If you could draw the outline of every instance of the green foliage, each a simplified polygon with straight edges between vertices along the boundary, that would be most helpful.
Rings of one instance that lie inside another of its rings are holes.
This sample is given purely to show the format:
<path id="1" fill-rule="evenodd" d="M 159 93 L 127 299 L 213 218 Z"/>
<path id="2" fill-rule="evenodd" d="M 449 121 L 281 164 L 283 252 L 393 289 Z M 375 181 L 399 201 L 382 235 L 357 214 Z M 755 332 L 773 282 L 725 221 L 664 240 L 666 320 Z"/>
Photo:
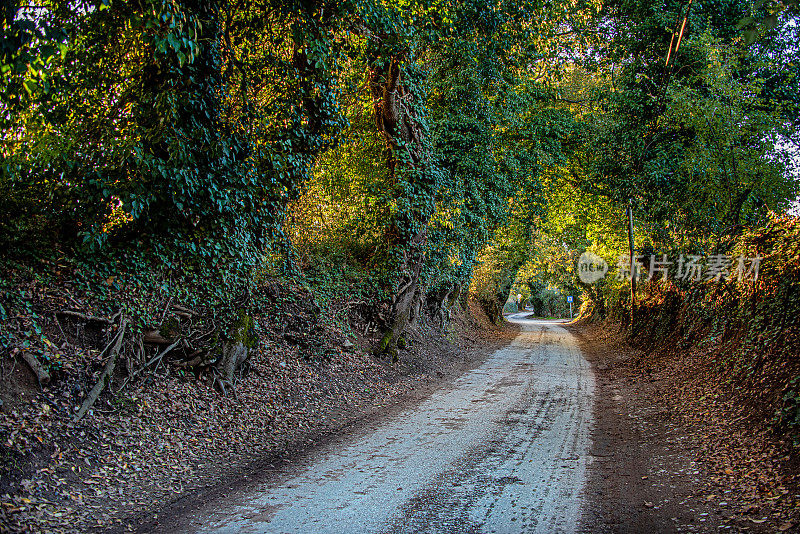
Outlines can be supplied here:
<path id="1" fill-rule="evenodd" d="M 665 63 L 673 33 L 683 21 L 685 3 L 669 2 L 662 7 L 640 2 L 614 2 L 600 19 L 615 26 L 613 34 L 597 27 L 593 52 L 577 59 L 554 84 L 556 94 L 562 95 L 580 127 L 575 130 L 581 142 L 565 163 L 555 167 L 543 178 L 544 213 L 537 225 L 532 251 L 518 278 L 518 288 L 528 287 L 532 296 L 548 285 L 569 292 L 579 288 L 586 294 L 585 312 L 624 320 L 629 306 L 629 284 L 613 278 L 620 255 L 627 255 L 626 206 L 630 200 L 634 208 L 636 253 L 706 254 L 732 251 L 741 232 L 767 224 L 769 212 L 784 213 L 799 194 L 796 172 L 797 120 L 797 49 L 792 42 L 798 31 L 790 16 L 780 15 L 778 25 L 756 44 L 746 48 L 732 23 L 751 9 L 745 2 L 727 1 L 692 5 L 679 50 Z M 582 284 L 574 275 L 575 259 L 585 250 L 601 256 L 611 267 L 611 276 L 593 285 Z M 700 314 L 707 309 L 694 300 Z"/>
<path id="2" fill-rule="evenodd" d="M 751 14 L 739 20 L 737 24 L 737 29 L 743 30 L 743 34 L 746 44 L 751 45 L 773 30 L 780 26 L 781 18 L 788 14 L 792 14 L 797 15 L 800 7 L 798 0 L 771 0 L 769 1 L 762 1 L 755 4 Z"/>
<path id="3" fill-rule="evenodd" d="M 745 49 L 730 21 L 748 9 L 745 3 L 726 1 L 692 6 L 679 51 L 665 67 L 665 55 L 682 5 L 668 2 L 666 10 L 658 10 L 652 5 L 621 3 L 615 16 L 627 29 L 614 37 L 601 57 L 612 71 L 603 106 L 586 115 L 592 142 L 581 163 L 584 173 L 578 175 L 581 188 L 623 205 L 632 198 L 638 218 L 658 232 L 656 244 L 679 242 L 685 236 L 704 242 L 735 230 L 739 225 L 764 223 L 767 210 L 782 211 L 797 194 L 797 184 L 786 171 L 791 152 L 786 140 L 796 138 L 796 112 L 795 94 L 778 94 L 767 79 L 791 79 L 796 48 L 776 38 L 760 47 Z M 780 56 L 784 63 L 774 61 Z"/>
<path id="4" fill-rule="evenodd" d="M 585 291 L 595 304 L 625 293 L 618 284 L 580 285 L 573 268 L 579 252 L 592 251 L 613 265 L 625 247 L 623 208 L 631 198 L 637 218 L 636 239 L 660 250 L 724 248 L 742 227 L 763 223 L 769 210 L 780 212 L 797 194 L 797 184 L 788 172 L 798 110 L 796 29 L 780 14 L 774 29 L 747 49 L 730 21 L 761 15 L 739 0 L 720 0 L 692 7 L 681 48 L 667 68 L 664 56 L 685 3 L 670 0 L 663 6 L 637 1 L 599 3 L 375 1 L 316 2 L 166 0 L 41 2 L 9 2 L 3 15 L 0 54 L 0 120 L 3 128 L 0 176 L 0 240 L 3 263 L 20 280 L 50 264 L 69 262 L 76 285 L 110 310 L 122 299 L 125 312 L 148 323 L 167 298 L 218 307 L 229 321 L 236 321 L 235 297 L 250 295 L 268 275 L 300 276 L 326 303 L 346 289 L 354 299 L 390 302 L 409 278 L 420 284 L 415 298 L 439 301 L 469 285 L 495 315 L 514 283 L 528 296 Z"/>
<path id="5" fill-rule="evenodd" d="M 2 61 L 14 74 L 22 63 L 39 65 L 27 75 L 49 80 L 48 91 L 20 93 L 21 75 L 5 76 L 0 111 L 16 119 L 2 131 L 4 141 L 0 171 L 0 210 L 13 215 L 0 221 L 0 246 L 7 257 L 32 263 L 77 258 L 76 283 L 102 303 L 123 302 L 124 311 L 150 325 L 156 306 L 167 298 L 216 306 L 221 314 L 235 296 L 248 291 L 263 269 L 288 260 L 282 225 L 286 202 L 297 197 L 318 154 L 332 143 L 342 122 L 333 86 L 339 49 L 333 43 L 338 11 L 321 6 L 257 3 L 230 13 L 228 2 L 150 0 L 146 2 L 62 3 L 42 2 L 33 30 L 23 17 L 4 31 L 30 31 Z M 49 45 L 61 47 L 62 54 L 38 61 Z"/>
<path id="6" fill-rule="evenodd" d="M 539 174 L 550 165 L 565 160 L 575 138 L 576 124 L 569 113 L 546 105 L 547 89 L 534 81 L 524 67 L 546 40 L 544 26 L 539 32 L 525 22 L 526 13 L 544 13 L 542 6 L 527 4 L 516 6 L 471 2 L 436 6 L 411 5 L 411 13 L 420 8 L 437 22 L 437 27 L 393 7 L 385 16 L 392 21 L 393 34 L 377 44 L 361 35 L 350 38 L 339 87 L 348 124 L 338 145 L 317 159 L 313 181 L 307 182 L 303 196 L 291 206 L 289 222 L 293 242 L 298 250 L 301 265 L 316 265 L 338 257 L 333 263 L 351 265 L 386 292 L 400 275 L 397 271 L 415 253 L 423 257 L 421 280 L 429 296 L 447 294 L 450 288 L 467 284 L 479 256 L 501 227 L 508 225 L 511 217 L 530 221 L 540 209 Z M 400 65 L 410 121 L 419 129 L 421 141 L 414 146 L 383 137 L 374 129 L 374 95 L 365 93 L 359 72 L 379 72 L 396 59 Z"/>
<path id="7" fill-rule="evenodd" d="M 757 391 L 771 415 L 778 409 L 775 424 L 796 433 L 796 378 L 800 372 L 796 353 L 800 337 L 800 220 L 794 217 L 773 215 L 763 227 L 747 230 L 736 241 L 732 249 L 733 256 L 763 257 L 756 281 L 752 275 L 745 277 L 732 276 L 718 281 L 678 281 L 672 272 L 671 279 L 643 281 L 637 293 L 634 340 L 649 348 L 675 345 L 680 348 L 698 346 L 704 349 L 720 376 L 726 377 L 729 386 L 738 391 L 750 392 Z M 603 294 L 604 304 L 610 318 L 624 323 L 630 312 L 630 300 L 627 282 L 613 281 Z"/>
<path id="8" fill-rule="evenodd" d="M 519 269 L 525 259 L 529 244 L 529 230 L 518 223 L 498 228 L 494 241 L 478 257 L 478 262 L 473 272 L 470 288 L 470 292 L 493 322 L 497 323 L 501 320 L 503 308 L 507 301 Z"/>

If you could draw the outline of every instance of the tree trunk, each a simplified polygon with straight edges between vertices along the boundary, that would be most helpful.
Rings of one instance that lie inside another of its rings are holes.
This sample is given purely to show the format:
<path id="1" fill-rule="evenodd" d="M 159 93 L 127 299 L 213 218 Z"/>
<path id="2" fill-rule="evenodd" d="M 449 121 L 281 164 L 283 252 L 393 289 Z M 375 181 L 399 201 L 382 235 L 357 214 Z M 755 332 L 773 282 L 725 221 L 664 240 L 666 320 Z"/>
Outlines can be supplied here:
<path id="1" fill-rule="evenodd" d="M 233 328 L 230 336 L 230 340 L 223 344 L 221 356 L 217 363 L 217 369 L 222 377 L 218 384 L 223 393 L 226 393 L 225 385 L 232 387 L 236 371 L 249 359 L 249 351 L 257 345 L 257 340 L 253 326 L 253 319 L 248 315 L 242 313 Z"/>
<path id="2" fill-rule="evenodd" d="M 446 286 L 436 291 L 428 300 L 428 310 L 431 317 L 438 321 L 441 326 L 444 326 L 449 320 L 452 307 L 459 299 L 461 291 L 461 284 L 457 284 L 450 286 Z"/>
<path id="3" fill-rule="evenodd" d="M 421 296 L 422 292 L 419 283 L 419 278 L 425 257 L 421 250 L 427 237 L 427 232 L 422 232 L 415 237 L 407 250 L 403 252 L 404 260 L 399 270 L 401 277 L 390 310 L 390 320 L 389 325 L 378 347 L 377 353 L 390 355 L 393 362 L 397 361 L 397 345 L 398 341 L 414 318 L 414 310 L 418 308 L 421 303 Z"/>
<path id="4" fill-rule="evenodd" d="M 398 280 L 391 305 L 389 325 L 375 352 L 390 355 L 395 362 L 397 358 L 397 343 L 410 323 L 416 318 L 424 292 L 420 286 L 420 275 L 425 258 L 425 246 L 427 242 L 427 210 L 423 208 L 427 202 L 426 195 L 433 195 L 433 191 L 427 191 L 425 182 L 418 182 L 419 173 L 414 172 L 424 159 L 423 129 L 409 106 L 414 96 L 412 91 L 404 82 L 402 74 L 403 53 L 398 53 L 387 59 L 380 56 L 381 47 L 377 46 L 371 62 L 369 81 L 376 126 L 386 140 L 387 154 L 386 161 L 390 183 L 394 183 L 400 178 L 407 180 L 408 187 L 400 189 L 402 195 L 414 194 L 412 204 L 397 216 L 389 227 L 386 237 L 389 258 L 398 257 L 402 258 L 395 270 Z M 405 165 L 411 172 L 399 173 L 399 165 Z M 398 157 L 401 153 L 408 157 Z"/>

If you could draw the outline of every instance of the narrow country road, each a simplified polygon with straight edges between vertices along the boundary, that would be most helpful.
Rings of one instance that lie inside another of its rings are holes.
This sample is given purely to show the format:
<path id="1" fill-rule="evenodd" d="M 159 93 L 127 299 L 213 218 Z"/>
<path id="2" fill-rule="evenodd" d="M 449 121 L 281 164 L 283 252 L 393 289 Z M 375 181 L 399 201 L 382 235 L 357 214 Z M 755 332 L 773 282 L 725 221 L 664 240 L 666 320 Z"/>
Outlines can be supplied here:
<path id="1" fill-rule="evenodd" d="M 262 484 L 189 519 L 192 532 L 310 533 L 373 533 L 460 532 L 469 533 L 574 532 L 580 519 L 590 442 L 594 379 L 590 366 L 582 356 L 571 334 L 556 322 L 527 320 L 520 313 L 510 318 L 523 329 L 512 344 L 494 353 L 481 365 L 435 393 L 414 408 L 380 422 L 367 433 L 324 447 L 283 479 Z"/>

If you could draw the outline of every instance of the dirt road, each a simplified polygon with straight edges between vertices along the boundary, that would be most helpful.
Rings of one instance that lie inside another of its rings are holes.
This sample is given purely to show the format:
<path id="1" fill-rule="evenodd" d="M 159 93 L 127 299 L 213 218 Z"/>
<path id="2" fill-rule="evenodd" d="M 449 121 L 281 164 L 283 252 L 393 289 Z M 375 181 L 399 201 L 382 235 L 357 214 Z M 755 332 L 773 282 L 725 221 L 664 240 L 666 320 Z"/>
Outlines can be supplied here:
<path id="1" fill-rule="evenodd" d="M 329 444 L 287 472 L 191 514 L 180 527 L 187 532 L 349 532 L 574 532 L 580 519 L 583 489 L 585 484 L 595 379 L 571 334 L 556 322 L 526 320 L 522 314 L 510 318 L 523 329 L 511 345 L 494 353 L 484 363 L 428 397 L 422 403 L 358 433 Z"/>

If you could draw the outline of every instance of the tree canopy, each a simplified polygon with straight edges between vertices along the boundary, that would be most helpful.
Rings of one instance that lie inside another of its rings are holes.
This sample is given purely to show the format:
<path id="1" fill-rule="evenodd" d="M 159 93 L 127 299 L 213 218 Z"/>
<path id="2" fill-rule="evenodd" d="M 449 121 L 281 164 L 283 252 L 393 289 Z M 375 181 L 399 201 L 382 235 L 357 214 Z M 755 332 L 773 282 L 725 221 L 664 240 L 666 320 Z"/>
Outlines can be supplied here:
<path id="1" fill-rule="evenodd" d="M 70 260 L 85 271 L 171 290 L 188 283 L 224 300 L 270 271 L 311 280 L 320 273 L 348 273 L 336 283 L 367 288 L 388 332 L 378 350 L 391 352 L 404 328 L 424 307 L 437 311 L 470 289 L 496 318 L 515 280 L 531 294 L 544 288 L 576 288 L 574 254 L 590 249 L 610 261 L 624 249 L 623 209 L 629 202 L 637 213 L 639 237 L 657 249 L 718 246 L 743 228 L 764 222 L 769 212 L 785 212 L 799 192 L 796 173 L 800 106 L 797 7 L 732 0 L 647 2 L 638 0 L 560 2 L 378 1 L 83 0 L 4 2 L 0 55 L 0 120 L 3 130 L 0 176 L 0 249 L 10 267 Z"/>

